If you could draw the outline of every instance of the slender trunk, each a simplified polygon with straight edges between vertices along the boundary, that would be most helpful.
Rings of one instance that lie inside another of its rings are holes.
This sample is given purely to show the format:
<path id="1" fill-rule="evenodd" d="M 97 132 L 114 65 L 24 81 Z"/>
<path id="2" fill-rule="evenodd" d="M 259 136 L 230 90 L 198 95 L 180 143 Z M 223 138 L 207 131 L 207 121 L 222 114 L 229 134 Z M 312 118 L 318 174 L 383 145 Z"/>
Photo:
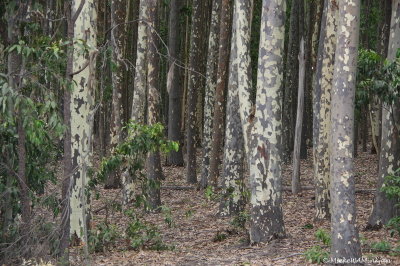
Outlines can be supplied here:
<path id="1" fill-rule="evenodd" d="M 147 67 L 148 103 L 147 102 L 148 124 L 153 125 L 159 121 L 160 100 L 160 92 L 158 88 L 159 61 L 157 51 L 158 51 L 157 44 L 158 44 L 156 28 L 157 10 L 157 0 L 145 0 L 147 3 L 148 21 L 147 34 L 148 38 Z M 160 185 L 162 174 L 161 164 L 159 151 L 151 151 L 148 156 L 146 165 L 147 171 L 147 202 L 149 210 L 155 210 L 161 205 L 160 192 Z"/>
<path id="2" fill-rule="evenodd" d="M 225 128 L 225 93 L 227 87 L 229 68 L 230 40 L 231 36 L 232 14 L 232 0 L 222 0 L 221 5 L 221 15 L 219 41 L 219 53 L 218 64 L 217 79 L 215 99 L 214 107 L 213 130 L 210 163 L 210 179 L 214 186 L 217 186 L 219 174 L 219 167 L 221 163 L 221 148 L 223 145 L 223 139 Z"/>
<path id="3" fill-rule="evenodd" d="M 393 175 L 395 171 L 400 168 L 400 119 L 398 114 L 400 113 L 400 102 L 397 98 L 392 104 L 385 103 L 382 109 L 382 130 L 381 147 L 379 163 L 378 183 L 375 197 L 375 201 L 372 212 L 369 218 L 367 228 L 374 229 L 382 227 L 385 224 L 392 218 L 398 216 L 400 213 L 399 209 L 396 205 L 398 201 L 388 198 L 384 192 L 380 192 L 386 176 Z M 400 12 L 400 0 L 394 0 L 392 3 L 392 16 L 390 30 L 390 34 L 387 59 L 393 61 L 396 57 L 397 48 L 400 47 L 400 24 L 399 20 Z"/>
<path id="4" fill-rule="evenodd" d="M 188 75 L 189 77 L 187 101 L 187 121 L 186 125 L 187 151 L 187 161 L 186 170 L 187 182 L 191 184 L 197 183 L 196 148 L 196 118 L 197 94 L 200 89 L 201 67 L 199 60 L 202 52 L 201 46 L 202 42 L 201 38 L 202 20 L 202 9 L 201 7 L 202 1 L 198 0 L 193 0 L 192 11 L 192 21 L 189 62 L 189 71 Z"/>
<path id="5" fill-rule="evenodd" d="M 210 160 L 212 144 L 212 134 L 214 110 L 215 98 L 215 92 L 217 80 L 218 61 L 219 33 L 220 13 L 221 0 L 213 0 L 211 18 L 210 32 L 208 40 L 208 55 L 206 71 L 206 84 L 205 88 L 204 111 L 203 136 L 202 143 L 203 150 L 202 167 L 200 186 L 202 189 L 207 187 L 210 174 Z"/>
<path id="6" fill-rule="evenodd" d="M 361 250 L 356 222 L 355 182 L 352 151 L 353 147 L 352 137 L 354 122 L 354 112 L 355 92 L 358 48 L 360 13 L 360 0 L 355 0 L 351 2 L 339 1 L 339 15 L 337 39 L 337 45 L 335 57 L 335 69 L 333 78 L 331 123 L 332 127 L 331 143 L 332 147 L 331 158 L 331 178 L 332 182 L 331 191 L 332 206 L 331 227 L 332 239 L 331 254 L 331 258 L 336 259 L 361 259 Z"/>
<path id="7" fill-rule="evenodd" d="M 140 3 L 140 8 L 138 29 L 137 46 L 135 70 L 134 87 L 132 104 L 132 108 L 131 119 L 137 123 L 142 124 L 146 123 L 145 116 L 145 107 L 147 91 L 146 81 L 147 75 L 147 61 L 148 39 L 148 24 L 147 24 L 149 20 L 148 15 L 148 2 L 142 0 Z M 125 204 L 129 203 L 132 199 L 134 189 L 133 182 L 133 178 L 129 174 L 125 172 L 122 176 L 123 194 L 123 203 Z"/>
<path id="8" fill-rule="evenodd" d="M 113 89 L 112 94 L 112 110 L 111 117 L 110 140 L 111 151 L 113 151 L 121 141 L 122 137 L 122 126 L 124 114 L 124 111 L 122 99 L 124 88 L 123 89 L 124 68 L 123 70 L 124 64 L 123 60 L 124 58 L 124 41 L 125 35 L 124 26 L 126 9 L 126 5 L 125 1 L 111 0 L 111 35 L 112 57 L 113 70 L 111 77 L 112 85 Z M 119 175 L 117 171 L 109 174 L 105 184 L 105 188 L 117 188 L 120 186 Z"/>
<path id="9" fill-rule="evenodd" d="M 321 28 L 319 54 L 316 79 L 314 104 L 315 108 L 314 112 L 316 116 L 314 126 L 315 133 L 314 153 L 315 159 L 314 163 L 315 185 L 315 193 L 316 219 L 329 219 L 330 215 L 330 196 L 329 192 L 330 180 L 330 147 L 329 143 L 331 131 L 331 94 L 333 78 L 336 43 L 336 27 L 337 7 L 332 1 L 325 1 L 325 7 L 323 23 Z"/>
<path id="10" fill-rule="evenodd" d="M 73 72 L 73 43 L 67 47 L 66 81 L 66 86 L 64 86 L 63 105 L 63 116 L 65 128 L 63 144 L 64 153 L 63 164 L 62 196 L 62 204 L 60 234 L 60 257 L 64 260 L 69 261 L 70 231 L 70 219 L 71 211 L 70 202 L 71 176 L 72 172 L 71 131 L 71 101 L 72 79 L 71 73 Z M 72 42 L 74 35 L 74 23 L 72 20 L 73 14 L 69 4 L 66 4 L 67 24 L 67 39 Z"/>
<path id="11" fill-rule="evenodd" d="M 293 159 L 292 187 L 292 193 L 296 194 L 300 191 L 301 187 L 300 182 L 300 153 L 302 130 L 303 118 L 304 96 L 304 89 L 305 69 L 305 65 L 304 42 L 304 38 L 302 38 L 300 42 L 299 65 L 299 70 L 298 93 L 298 97 L 297 112 L 295 132 L 294 152 Z"/>
<path id="12" fill-rule="evenodd" d="M 283 129 L 282 136 L 285 141 L 283 143 L 284 146 L 282 159 L 287 163 L 292 159 L 294 134 L 294 119 L 292 111 L 294 103 L 294 99 L 293 94 L 297 92 L 298 74 L 298 69 L 299 65 L 298 61 L 299 47 L 299 19 L 300 1 L 292 1 L 292 4 L 290 18 L 290 27 L 286 67 L 286 77 L 284 85 L 283 99 L 282 128 Z"/>
<path id="13" fill-rule="evenodd" d="M 180 64 L 181 59 L 179 51 L 180 47 L 180 32 L 181 34 L 180 25 L 180 17 L 179 12 L 182 5 L 182 0 L 172 0 L 170 3 L 169 26 L 168 46 L 170 59 L 167 80 L 167 89 L 169 96 L 168 105 L 169 103 L 168 112 L 168 139 L 174 141 L 181 142 L 181 123 L 182 88 L 181 82 L 182 70 L 175 64 Z M 168 154 L 168 164 L 182 166 L 184 163 L 183 158 L 182 149 L 181 146 L 177 152 L 173 151 Z"/>
<path id="14" fill-rule="evenodd" d="M 81 39 L 85 41 L 90 48 L 88 52 L 83 54 L 77 47 L 73 54 L 73 73 L 79 72 L 73 75 L 73 82 L 76 86 L 71 93 L 71 101 L 70 105 L 71 117 L 71 137 L 72 181 L 70 193 L 70 205 L 71 209 L 70 222 L 70 235 L 75 244 L 88 243 L 88 232 L 90 213 L 90 199 L 85 191 L 87 185 L 89 181 L 89 177 L 87 173 L 90 162 L 92 150 L 92 126 L 94 116 L 92 108 L 93 98 L 92 93 L 93 89 L 95 60 L 97 52 L 93 47 L 97 47 L 96 38 L 96 34 L 97 14 L 96 5 L 94 0 L 79 1 L 75 0 L 72 5 L 72 12 L 76 17 L 77 10 L 82 7 L 81 11 L 74 22 L 74 39 Z M 88 256 L 87 244 L 84 248 L 85 255 Z M 82 68 L 88 63 L 87 67 Z"/>

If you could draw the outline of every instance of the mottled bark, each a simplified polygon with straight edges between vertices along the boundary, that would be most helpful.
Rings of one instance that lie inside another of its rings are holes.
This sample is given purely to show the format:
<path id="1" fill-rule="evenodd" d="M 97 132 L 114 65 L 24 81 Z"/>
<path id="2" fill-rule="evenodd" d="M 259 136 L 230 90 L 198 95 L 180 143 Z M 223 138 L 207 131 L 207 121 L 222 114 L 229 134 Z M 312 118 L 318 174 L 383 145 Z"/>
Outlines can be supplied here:
<path id="1" fill-rule="evenodd" d="M 145 101 L 147 93 L 146 87 L 147 77 L 147 63 L 148 37 L 148 32 L 147 28 L 149 19 L 148 14 L 148 1 L 141 0 L 139 5 L 140 5 L 139 19 L 138 30 L 137 47 L 135 69 L 135 73 L 132 106 L 131 119 L 137 123 L 143 124 L 146 122 L 145 117 Z M 126 172 L 122 175 L 123 197 L 123 202 L 126 204 L 131 201 L 133 195 L 134 187 L 132 177 Z"/>
<path id="2" fill-rule="evenodd" d="M 356 222 L 355 183 L 352 150 L 353 152 L 353 145 L 354 107 L 358 48 L 360 13 L 360 0 L 339 1 L 339 14 L 337 38 L 337 46 L 335 56 L 335 66 L 331 99 L 331 125 L 332 130 L 331 141 L 331 192 L 332 209 L 331 226 L 332 235 L 331 258 L 337 259 L 341 258 L 350 259 L 357 259 L 361 258 L 361 250 Z"/>
<path id="3" fill-rule="evenodd" d="M 236 45 L 238 76 L 238 87 L 239 109 L 244 140 L 245 156 L 249 161 L 250 155 L 250 150 L 249 146 L 250 140 L 251 128 L 254 117 L 254 113 L 252 113 L 251 95 L 252 87 L 252 75 L 250 50 L 251 32 L 251 28 L 252 20 L 251 22 L 253 1 L 241 0 L 236 0 L 235 5 L 235 18 L 234 22 L 236 25 Z"/>
<path id="4" fill-rule="evenodd" d="M 92 109 L 93 105 L 92 89 L 94 78 L 94 71 L 96 50 L 96 28 L 97 20 L 96 5 L 94 0 L 86 0 L 83 5 L 81 11 L 77 17 L 74 24 L 74 39 L 79 39 L 84 40 L 89 47 L 89 52 L 84 54 L 76 46 L 74 52 L 72 69 L 73 73 L 80 72 L 77 74 L 73 75 L 73 81 L 76 85 L 71 93 L 71 101 L 70 105 L 71 117 L 71 137 L 72 177 L 70 195 L 70 206 L 71 210 L 70 219 L 70 235 L 75 241 L 75 243 L 88 243 L 87 235 L 88 231 L 90 200 L 87 196 L 85 188 L 89 180 L 87 173 L 88 167 L 90 167 L 90 159 L 92 151 L 92 133 L 93 113 Z M 81 4 L 81 1 L 75 0 L 72 4 L 72 13 L 76 15 L 77 11 Z M 89 64 L 87 68 L 83 68 L 87 63 L 89 59 Z M 87 247 L 84 251 L 87 252 Z"/>
<path id="5" fill-rule="evenodd" d="M 112 97 L 112 110 L 111 117 L 110 140 L 110 147 L 112 151 L 121 142 L 122 136 L 121 137 L 124 112 L 122 97 L 123 93 L 124 63 L 123 61 L 124 57 L 124 39 L 126 34 L 124 25 L 126 13 L 126 2 L 121 0 L 111 0 L 111 34 L 112 56 L 113 69 L 111 78 L 113 90 Z M 120 184 L 117 171 L 109 174 L 105 184 L 105 188 L 118 188 Z"/>
<path id="6" fill-rule="evenodd" d="M 253 243 L 269 241 L 274 238 L 284 237 L 285 233 L 282 208 L 281 178 L 282 178 L 281 168 L 282 138 L 281 105 L 283 70 L 283 65 L 285 9 L 285 0 L 263 0 L 260 36 L 260 43 L 258 67 L 256 105 L 253 130 L 251 134 L 250 151 L 250 175 L 251 197 L 251 212 L 250 241 Z"/>
<path id="7" fill-rule="evenodd" d="M 236 22 L 238 15 L 234 6 L 232 30 L 230 62 L 229 65 L 229 73 L 227 98 L 226 123 L 225 138 L 224 153 L 222 171 L 222 179 L 221 181 L 223 190 L 220 205 L 220 214 L 223 216 L 238 214 L 244 209 L 244 198 L 243 194 L 244 190 L 244 173 L 245 175 L 244 162 L 245 154 L 243 149 L 244 143 L 243 129 L 241 123 L 239 108 L 238 85 L 238 63 L 236 37 L 237 32 L 236 30 L 237 24 Z M 252 2 L 240 7 L 246 8 L 246 18 L 249 22 L 251 19 L 250 15 Z M 234 4 L 235 6 L 239 4 L 237 0 Z"/>
<path id="8" fill-rule="evenodd" d="M 147 75 L 148 97 L 147 105 L 148 111 L 148 124 L 153 125 L 159 121 L 160 99 L 160 92 L 158 86 L 159 63 L 158 62 L 157 45 L 158 43 L 156 30 L 157 8 L 157 0 L 144 0 L 147 2 L 148 20 L 147 34 L 148 38 L 148 51 L 147 57 L 148 61 L 147 66 Z M 162 171 L 160 161 L 160 155 L 158 151 L 149 152 L 146 165 L 147 171 L 147 207 L 151 210 L 156 210 L 161 205 L 160 192 L 160 183 L 162 175 Z"/>
<path id="9" fill-rule="evenodd" d="M 284 85 L 282 109 L 283 110 L 282 115 L 282 137 L 285 141 L 283 143 L 283 160 L 287 163 L 291 161 L 293 149 L 294 131 L 295 119 L 292 111 L 293 107 L 296 103 L 293 94 L 297 92 L 298 75 L 299 61 L 298 63 L 299 45 L 299 29 L 300 1 L 292 1 L 292 4 L 290 18 L 290 25 L 287 56 L 286 61 L 286 76 Z"/>
<path id="10" fill-rule="evenodd" d="M 182 6 L 182 0 L 170 0 L 170 6 L 168 38 L 169 62 L 169 67 L 167 79 L 167 90 L 169 95 L 168 104 L 168 139 L 174 141 L 181 142 L 182 138 L 181 133 L 181 122 L 182 88 L 181 80 L 182 70 L 175 63 L 180 62 L 180 32 L 181 34 L 180 25 L 180 15 L 179 13 Z M 183 159 L 182 148 L 180 147 L 178 151 L 171 151 L 168 155 L 167 162 L 171 165 L 183 166 L 184 162 Z"/>
<path id="11" fill-rule="evenodd" d="M 63 105 L 63 115 L 65 130 L 64 134 L 63 147 L 64 156 L 63 159 L 63 165 L 62 196 L 61 215 L 60 238 L 60 257 L 65 260 L 69 260 L 70 230 L 70 217 L 71 213 L 70 198 L 69 199 L 71 188 L 72 163 L 71 142 L 71 101 L 72 79 L 71 73 L 73 72 L 73 44 L 71 43 L 67 48 L 66 77 L 67 86 L 64 86 Z M 67 17 L 67 38 L 72 42 L 74 35 L 74 23 L 73 18 L 76 18 L 75 13 L 72 13 L 71 7 L 69 4 L 66 9 Z"/>
<path id="12" fill-rule="evenodd" d="M 329 1 L 325 3 L 325 19 L 321 34 L 320 45 L 320 64 L 317 73 L 315 88 L 315 99 L 317 107 L 314 111 L 316 118 L 316 134 L 314 170 L 315 172 L 315 193 L 316 219 L 329 219 L 330 215 L 330 197 L 329 193 L 330 179 L 330 149 L 329 145 L 331 130 L 331 94 L 335 55 L 336 43 L 336 20 L 338 8 L 333 2 Z"/>
<path id="13" fill-rule="evenodd" d="M 197 94 L 200 89 L 201 81 L 201 66 L 199 60 L 201 58 L 202 48 L 201 50 L 202 45 L 201 34 L 203 20 L 202 19 L 203 15 L 201 6 L 203 1 L 197 0 L 193 0 L 192 11 L 192 24 L 190 42 L 189 69 L 189 79 L 187 101 L 187 121 L 186 125 L 187 149 L 187 157 L 186 168 L 187 182 L 192 184 L 197 183 L 196 151 L 196 118 Z"/>
<path id="14" fill-rule="evenodd" d="M 384 103 L 382 110 L 382 131 L 381 146 L 379 162 L 378 182 L 373 209 L 368 221 L 367 228 L 380 228 L 392 218 L 398 216 L 400 213 L 399 208 L 394 206 L 399 202 L 393 199 L 389 199 L 384 192 L 381 192 L 385 177 L 394 174 L 394 172 L 400 168 L 400 118 L 398 114 L 400 114 L 400 100 L 396 99 L 392 104 Z M 395 60 L 397 50 L 400 46 L 400 0 L 394 0 L 392 3 L 392 16 L 390 28 L 389 43 L 387 60 Z"/>
<path id="15" fill-rule="evenodd" d="M 147 1 L 140 0 L 140 11 L 139 16 L 138 35 L 137 46 L 136 61 L 135 72 L 134 87 L 132 107 L 131 119 L 139 123 L 145 123 L 145 103 L 144 99 L 146 99 L 146 71 L 147 67 L 146 62 L 146 56 L 148 47 L 147 24 L 149 19 L 148 16 L 148 5 Z"/>
<path id="16" fill-rule="evenodd" d="M 293 160 L 292 186 L 292 193 L 296 194 L 300 191 L 301 187 L 300 182 L 300 154 L 302 130 L 303 121 L 304 101 L 304 90 L 305 68 L 305 62 L 304 41 L 303 37 L 300 42 L 299 63 L 299 69 L 298 92 L 298 97 L 296 123 L 295 132 Z"/>
<path id="17" fill-rule="evenodd" d="M 212 143 L 210 161 L 210 179 L 214 186 L 216 186 L 218 182 L 219 172 L 219 167 L 221 163 L 221 153 L 223 144 L 223 140 L 225 128 L 225 95 L 227 86 L 229 70 L 230 39 L 231 37 L 232 13 L 232 0 L 222 0 L 221 5 L 221 15 L 219 41 L 219 53 L 218 64 L 217 79 L 214 108 L 213 125 Z"/>
<path id="18" fill-rule="evenodd" d="M 217 80 L 218 60 L 219 35 L 220 21 L 220 13 L 221 0 L 213 0 L 212 6 L 210 30 L 208 41 L 208 54 L 206 70 L 206 79 L 204 103 L 204 113 L 203 132 L 202 145 L 203 149 L 202 168 L 200 186 L 202 189 L 207 187 L 210 174 L 210 160 L 212 144 L 212 135 L 213 121 L 215 98 L 215 92 Z"/>

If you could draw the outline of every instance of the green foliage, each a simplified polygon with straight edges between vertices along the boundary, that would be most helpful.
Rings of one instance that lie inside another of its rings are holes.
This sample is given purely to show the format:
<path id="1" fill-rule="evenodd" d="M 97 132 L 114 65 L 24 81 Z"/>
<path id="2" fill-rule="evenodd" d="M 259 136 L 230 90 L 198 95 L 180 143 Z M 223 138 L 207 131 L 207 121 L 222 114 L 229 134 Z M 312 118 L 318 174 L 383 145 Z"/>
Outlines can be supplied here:
<path id="1" fill-rule="evenodd" d="M 381 242 L 376 242 L 371 244 L 371 249 L 375 250 L 373 251 L 382 252 L 389 252 L 391 250 L 391 246 L 389 242 L 385 241 L 379 241 Z"/>
<path id="2" fill-rule="evenodd" d="M 389 199 L 400 199 L 400 169 L 397 169 L 393 174 L 385 177 L 384 184 L 381 188 L 381 191 L 385 193 Z"/>
<path id="3" fill-rule="evenodd" d="M 204 191 L 204 195 L 208 201 L 213 201 L 218 199 L 219 197 L 219 196 L 215 191 L 213 186 L 207 186 L 205 190 Z"/>
<path id="4" fill-rule="evenodd" d="M 383 64 L 383 60 L 379 54 L 372 50 L 360 49 L 358 53 L 357 74 L 356 100 L 356 109 L 359 110 L 366 105 L 371 101 L 371 97 L 375 94 L 374 90 L 377 84 L 377 80 L 381 80 L 381 65 Z"/>
<path id="5" fill-rule="evenodd" d="M 96 227 L 90 230 L 89 235 L 88 242 L 89 240 L 89 248 L 91 252 L 97 252 L 109 250 L 114 244 L 115 246 L 116 241 L 120 236 L 120 235 L 117 229 L 116 225 L 105 223 L 107 222 L 103 222 L 101 223 L 96 225 Z"/>
<path id="6" fill-rule="evenodd" d="M 219 242 L 224 241 L 227 237 L 227 235 L 223 233 L 219 232 L 216 232 L 218 233 L 214 236 L 213 241 L 214 242 Z"/>
<path id="7" fill-rule="evenodd" d="M 130 217 L 130 222 L 127 227 L 125 232 L 130 242 L 130 247 L 136 250 L 142 248 L 146 248 L 159 251 L 164 250 L 173 250 L 174 246 L 167 245 L 163 243 L 161 235 L 156 227 L 140 220 L 133 212 L 129 212 L 125 213 Z"/>
<path id="8" fill-rule="evenodd" d="M 313 246 L 304 253 L 304 255 L 307 261 L 311 263 L 315 263 L 320 264 L 325 262 L 329 257 L 329 252 L 319 246 Z"/>
<path id="9" fill-rule="evenodd" d="M 143 125 L 130 121 L 124 128 L 128 132 L 128 137 L 120 144 L 116 147 L 112 155 L 103 159 L 101 163 L 99 171 L 97 173 L 97 178 L 92 178 L 89 185 L 89 188 L 93 188 L 99 183 L 104 181 L 108 175 L 117 170 L 127 170 L 133 179 L 140 182 L 142 189 L 142 195 L 138 195 L 136 198 L 138 203 L 143 203 L 146 208 L 147 188 L 149 187 L 153 187 L 161 185 L 158 182 L 147 180 L 146 175 L 143 174 L 143 170 L 145 165 L 145 160 L 148 152 L 154 152 L 159 151 L 163 153 L 167 153 L 171 151 L 177 151 L 179 147 L 178 143 L 166 139 L 164 135 L 164 127 L 159 123 L 152 125 Z"/>
<path id="10" fill-rule="evenodd" d="M 194 215 L 195 211 L 190 209 L 185 212 L 185 217 L 188 218 L 192 217 Z"/>
<path id="11" fill-rule="evenodd" d="M 325 262 L 329 257 L 329 253 L 325 247 L 321 247 L 319 244 L 308 249 L 304 254 L 306 260 L 310 262 L 311 263 L 317 263 L 319 264 Z M 329 247 L 331 244 L 331 238 L 328 232 L 327 232 L 323 229 L 318 229 L 315 233 L 315 235 L 316 239 L 321 241 L 324 245 Z"/>
<path id="12" fill-rule="evenodd" d="M 381 69 L 380 79 L 375 82 L 374 91 L 380 98 L 384 102 L 388 104 L 393 104 L 395 100 L 399 100 L 400 90 L 400 47 L 397 51 L 395 59 L 393 61 L 385 60 L 383 65 Z"/>
<path id="13" fill-rule="evenodd" d="M 174 227 L 175 225 L 173 220 L 172 213 L 171 209 L 168 207 L 163 205 L 162 207 L 161 205 L 161 211 L 164 215 L 164 220 L 166 224 L 170 227 Z"/>
<path id="14" fill-rule="evenodd" d="M 319 240 L 325 245 L 330 246 L 331 243 L 331 239 L 330 234 L 323 229 L 318 229 L 315 234 L 315 237 Z"/>
<path id="15" fill-rule="evenodd" d="M 395 234 L 400 235 L 400 216 L 398 216 L 389 220 L 389 221 L 386 226 L 389 230 L 391 237 L 395 236 Z"/>
<path id="16" fill-rule="evenodd" d="M 15 43 L 11 43 L 1 56 L 18 56 L 21 60 L 21 71 L 12 75 L 5 73 L 0 73 L 0 195 L 10 195 L 10 197 L 1 197 L 0 205 L 13 210 L 12 215 L 13 224 L 6 228 L 1 224 L 0 230 L 4 232 L 12 228 L 18 228 L 18 219 L 15 219 L 20 211 L 20 186 L 15 176 L 18 170 L 18 134 L 17 130 L 18 124 L 22 124 L 26 139 L 25 147 L 26 151 L 25 163 L 26 167 L 25 176 L 27 180 L 30 201 L 33 208 L 37 205 L 42 205 L 52 210 L 55 217 L 59 214 L 59 201 L 52 195 L 41 197 L 45 190 L 45 186 L 49 181 L 55 183 L 55 163 L 51 164 L 61 153 L 59 143 L 64 131 L 58 101 L 62 88 L 66 87 L 65 73 L 66 49 L 68 42 L 61 40 L 55 41 L 42 34 L 40 25 L 36 22 L 22 22 L 19 29 L 30 33 L 24 35 Z M 19 234 L 11 235 L 0 234 L 0 243 L 11 243 L 19 239 Z M 8 15 L 12 15 L 15 10 L 11 1 L 7 8 Z M 40 5 L 32 5 L 32 14 L 41 9 Z M 0 71 L 5 71 L 7 66 L 1 65 Z M 39 235 L 43 231 L 39 230 L 32 233 Z M 6 198 L 10 198 L 11 202 L 6 202 Z M 7 180 L 11 179 L 11 185 Z"/>
<path id="17" fill-rule="evenodd" d="M 250 215 L 245 211 L 244 211 L 242 212 L 241 212 L 233 218 L 231 222 L 230 223 L 234 228 L 241 229 L 245 229 L 246 224 L 249 219 L 250 219 Z"/>
<path id="18" fill-rule="evenodd" d="M 313 224 L 307 223 L 309 224 L 306 224 L 302 227 L 305 229 L 313 229 L 314 228 Z"/>

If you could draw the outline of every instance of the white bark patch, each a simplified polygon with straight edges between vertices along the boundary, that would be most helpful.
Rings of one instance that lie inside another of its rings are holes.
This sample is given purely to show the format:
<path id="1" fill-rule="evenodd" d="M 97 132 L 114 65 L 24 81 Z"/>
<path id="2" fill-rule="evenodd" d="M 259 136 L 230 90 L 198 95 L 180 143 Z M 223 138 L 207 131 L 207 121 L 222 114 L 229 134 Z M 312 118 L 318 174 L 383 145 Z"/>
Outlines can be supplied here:
<path id="1" fill-rule="evenodd" d="M 71 146 L 73 164 L 73 168 L 76 168 L 76 172 L 73 176 L 74 181 L 70 196 L 70 206 L 71 210 L 70 219 L 70 236 L 75 235 L 84 242 L 86 240 L 87 232 L 86 223 L 89 212 L 88 200 L 86 197 L 85 188 L 88 183 L 87 169 L 90 165 L 90 158 L 92 150 L 91 144 L 93 115 L 91 108 L 93 101 L 91 93 L 91 86 L 90 81 L 94 79 L 92 68 L 96 62 L 90 62 L 91 67 L 87 67 L 78 74 L 72 77 L 76 85 L 71 94 Z M 76 46 L 74 52 L 74 57 L 73 72 L 79 71 L 88 60 L 92 60 L 95 47 L 96 47 L 96 30 L 97 16 L 95 4 L 93 0 L 87 0 L 84 4 L 82 10 L 75 23 L 74 28 L 74 39 L 78 39 L 85 40 L 89 47 L 89 55 L 85 55 Z M 80 1 L 73 1 L 72 11 L 75 12 L 80 4 Z"/>

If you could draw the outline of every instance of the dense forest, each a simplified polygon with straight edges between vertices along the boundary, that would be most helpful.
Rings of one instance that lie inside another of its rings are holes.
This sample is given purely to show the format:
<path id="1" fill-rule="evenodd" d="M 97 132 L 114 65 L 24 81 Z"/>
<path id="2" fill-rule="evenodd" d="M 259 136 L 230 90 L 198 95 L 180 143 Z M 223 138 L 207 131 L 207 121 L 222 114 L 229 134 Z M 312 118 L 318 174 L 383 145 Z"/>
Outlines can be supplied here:
<path id="1" fill-rule="evenodd" d="M 0 265 L 298 265 L 328 263 L 350 265 L 400 264 L 400 0 L 0 0 Z"/>

